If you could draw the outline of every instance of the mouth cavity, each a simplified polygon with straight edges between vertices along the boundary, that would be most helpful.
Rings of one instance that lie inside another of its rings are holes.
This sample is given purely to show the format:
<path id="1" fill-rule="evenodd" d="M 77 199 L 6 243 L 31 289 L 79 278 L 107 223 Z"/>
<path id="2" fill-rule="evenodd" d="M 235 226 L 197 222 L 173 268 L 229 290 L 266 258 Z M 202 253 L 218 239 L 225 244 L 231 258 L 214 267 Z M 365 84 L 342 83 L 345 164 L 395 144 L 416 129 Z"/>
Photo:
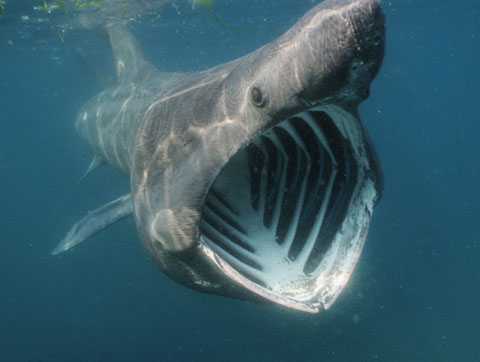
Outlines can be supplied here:
<path id="1" fill-rule="evenodd" d="M 346 284 L 361 253 L 374 203 L 378 196 L 372 176 L 376 170 L 368 154 L 366 143 L 359 121 L 351 114 L 336 106 L 326 106 L 307 111 L 283 121 L 255 138 L 232 158 L 223 169 L 209 190 L 203 210 L 200 224 L 201 246 L 218 267 L 232 279 L 257 294 L 277 303 L 296 309 L 312 312 L 317 312 L 330 306 Z"/>

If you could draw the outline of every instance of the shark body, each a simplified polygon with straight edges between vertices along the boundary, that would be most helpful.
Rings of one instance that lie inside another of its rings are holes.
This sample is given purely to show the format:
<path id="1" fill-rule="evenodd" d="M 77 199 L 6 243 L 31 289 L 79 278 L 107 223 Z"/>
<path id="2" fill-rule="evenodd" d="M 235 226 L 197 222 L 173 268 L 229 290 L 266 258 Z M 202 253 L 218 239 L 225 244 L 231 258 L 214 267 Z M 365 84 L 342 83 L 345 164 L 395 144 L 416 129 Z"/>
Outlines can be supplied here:
<path id="1" fill-rule="evenodd" d="M 147 252 L 164 273 L 182 284 L 203 292 L 256 301 L 269 301 L 302 311 L 315 312 L 329 308 L 348 281 L 362 250 L 373 209 L 381 195 L 382 177 L 375 154 L 358 116 L 357 107 L 368 96 L 370 85 L 382 62 L 384 49 L 384 19 L 378 0 L 327 0 L 314 7 L 278 39 L 241 58 L 199 73 L 163 73 L 148 62 L 132 36 L 121 26 L 108 26 L 107 30 L 118 76 L 118 84 L 98 94 L 79 111 L 76 123 L 77 131 L 95 151 L 97 165 L 100 159 L 125 173 L 131 180 L 131 193 L 97 209 L 78 222 L 54 250 L 53 254 L 64 252 L 110 224 L 133 213 L 138 233 Z"/>

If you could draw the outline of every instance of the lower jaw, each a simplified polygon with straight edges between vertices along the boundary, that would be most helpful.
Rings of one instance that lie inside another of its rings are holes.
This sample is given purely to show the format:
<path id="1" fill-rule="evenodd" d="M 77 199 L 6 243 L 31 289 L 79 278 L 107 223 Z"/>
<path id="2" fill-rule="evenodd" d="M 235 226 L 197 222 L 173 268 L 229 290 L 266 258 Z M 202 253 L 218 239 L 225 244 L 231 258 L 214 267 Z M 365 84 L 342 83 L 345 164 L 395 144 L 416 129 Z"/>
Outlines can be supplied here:
<path id="1" fill-rule="evenodd" d="M 373 207 L 379 196 L 375 186 L 376 168 L 359 121 L 351 114 L 336 106 L 327 106 L 303 112 L 280 123 L 255 138 L 229 161 L 210 188 L 202 213 L 200 228 L 201 248 L 220 270 L 232 280 L 254 293 L 281 305 L 309 312 L 315 312 L 329 308 L 348 281 L 361 253 Z"/>

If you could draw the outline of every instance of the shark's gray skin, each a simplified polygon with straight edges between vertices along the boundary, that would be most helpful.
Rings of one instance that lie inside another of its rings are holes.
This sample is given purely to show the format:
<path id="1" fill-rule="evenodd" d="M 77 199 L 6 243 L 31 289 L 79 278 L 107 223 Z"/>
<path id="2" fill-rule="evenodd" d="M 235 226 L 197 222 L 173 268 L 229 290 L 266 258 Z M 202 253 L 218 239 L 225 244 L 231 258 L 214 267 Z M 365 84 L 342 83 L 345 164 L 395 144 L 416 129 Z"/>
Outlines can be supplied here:
<path id="1" fill-rule="evenodd" d="M 80 110 L 76 124 L 78 132 L 92 147 L 98 157 L 131 177 L 131 200 L 128 195 L 98 209 L 80 221 L 54 251 L 55 254 L 65 251 L 131 211 L 132 205 L 137 228 L 144 246 L 152 259 L 171 278 L 187 286 L 204 292 L 257 301 L 270 301 L 299 310 L 314 312 L 329 308 L 348 281 L 362 250 L 374 206 L 380 198 L 382 179 L 376 157 L 359 119 L 357 107 L 369 95 L 369 87 L 381 64 L 384 50 L 384 19 L 378 0 L 328 0 L 314 7 L 289 30 L 276 40 L 241 58 L 200 73 L 161 73 L 146 61 L 131 35 L 123 27 L 111 26 L 107 28 L 119 80 L 118 85 L 99 94 Z"/>

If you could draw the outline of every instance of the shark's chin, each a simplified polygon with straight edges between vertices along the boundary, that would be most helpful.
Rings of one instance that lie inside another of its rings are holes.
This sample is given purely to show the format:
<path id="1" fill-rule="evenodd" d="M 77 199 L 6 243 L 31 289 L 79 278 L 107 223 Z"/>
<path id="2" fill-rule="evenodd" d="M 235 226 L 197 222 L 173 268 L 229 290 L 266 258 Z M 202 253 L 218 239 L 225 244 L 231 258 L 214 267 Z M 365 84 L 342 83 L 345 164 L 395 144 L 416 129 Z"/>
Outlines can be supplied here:
<path id="1" fill-rule="evenodd" d="M 207 194 L 200 222 L 200 246 L 218 268 L 230 278 L 251 291 L 274 302 L 296 309 L 313 312 L 329 308 L 348 281 L 362 250 L 373 208 L 379 197 L 380 176 L 359 121 L 354 115 L 336 106 L 322 106 L 303 112 L 281 122 L 256 137 L 231 158 L 214 181 Z"/>

